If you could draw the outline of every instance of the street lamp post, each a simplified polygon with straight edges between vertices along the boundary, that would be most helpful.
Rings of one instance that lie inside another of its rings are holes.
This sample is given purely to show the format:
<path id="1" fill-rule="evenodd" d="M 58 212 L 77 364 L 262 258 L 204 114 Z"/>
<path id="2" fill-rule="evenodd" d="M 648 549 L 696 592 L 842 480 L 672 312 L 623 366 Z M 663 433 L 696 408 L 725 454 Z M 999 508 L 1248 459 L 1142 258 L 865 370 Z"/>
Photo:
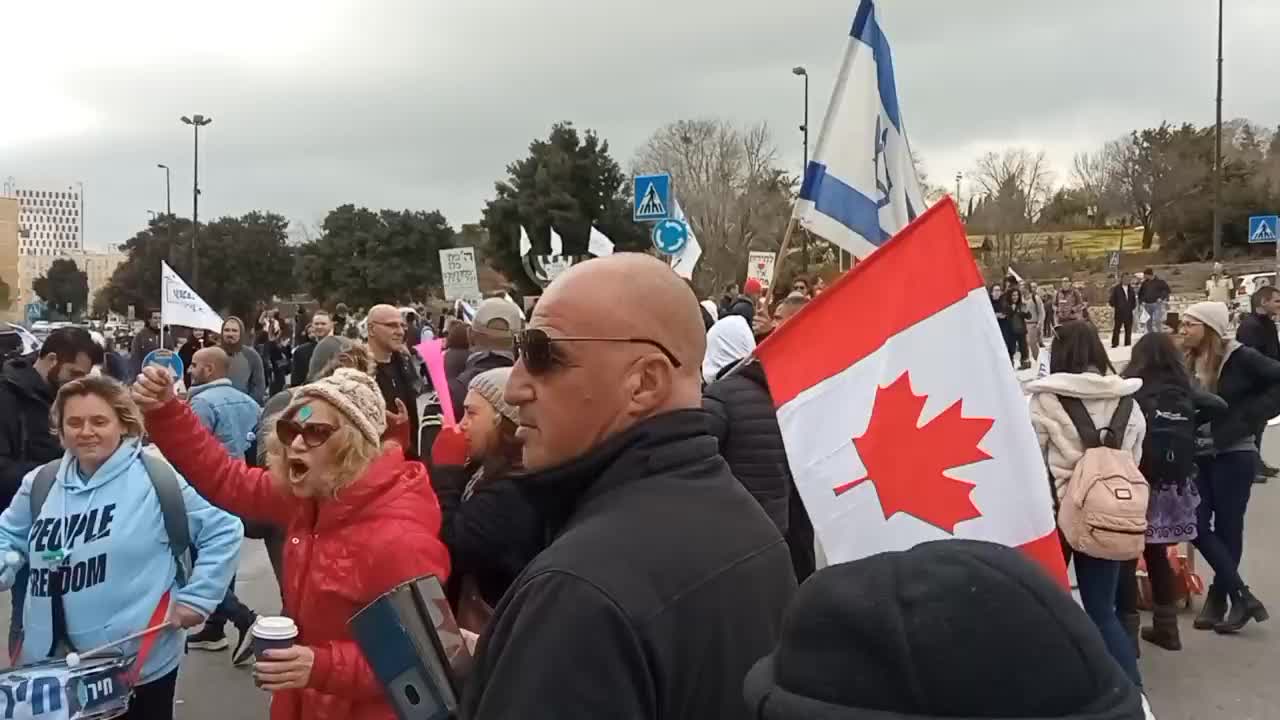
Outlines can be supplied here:
<path id="1" fill-rule="evenodd" d="M 199 128 L 211 123 L 213 119 L 197 114 L 191 117 L 185 116 L 181 117 L 182 122 L 193 127 L 194 135 L 193 170 L 193 210 L 192 214 L 193 230 L 191 245 L 191 283 L 192 289 L 198 291 L 198 279 L 199 265 L 197 248 L 198 240 L 198 202 L 200 193 L 198 178 L 198 148 Z"/>
<path id="2" fill-rule="evenodd" d="M 1212 235 L 1214 261 L 1221 260 L 1222 254 L 1221 217 L 1222 131 L 1222 99 L 1223 77 L 1223 0 L 1219 0 L 1218 15 L 1218 36 L 1216 114 L 1214 179 L 1213 224 Z"/>
<path id="3" fill-rule="evenodd" d="M 804 90 L 803 100 L 804 104 L 803 113 L 803 124 L 799 126 L 803 136 L 803 162 L 801 180 L 803 186 L 804 179 L 807 174 L 807 170 L 809 154 L 809 76 L 805 67 L 801 66 L 795 66 L 792 73 L 803 78 Z M 802 272 L 807 273 L 809 256 L 808 243 L 808 237 L 807 232 L 802 234 Z"/>
<path id="4" fill-rule="evenodd" d="M 166 164 L 157 164 L 157 168 L 165 170 L 166 186 L 166 215 L 172 215 L 171 200 L 170 169 Z"/>

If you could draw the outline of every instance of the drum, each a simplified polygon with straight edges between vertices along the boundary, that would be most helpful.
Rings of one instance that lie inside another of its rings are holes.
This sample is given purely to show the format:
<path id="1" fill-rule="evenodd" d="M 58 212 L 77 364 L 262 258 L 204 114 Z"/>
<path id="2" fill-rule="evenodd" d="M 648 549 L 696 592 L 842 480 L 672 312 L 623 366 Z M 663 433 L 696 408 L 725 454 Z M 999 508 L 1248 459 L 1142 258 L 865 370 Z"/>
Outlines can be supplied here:
<path id="1" fill-rule="evenodd" d="M 130 676 L 133 658 L 116 655 L 83 660 L 77 667 L 69 667 L 64 660 L 50 660 L 14 668 L 0 673 L 0 717 L 19 720 L 104 720 L 121 716 L 127 711 L 132 694 L 132 680 Z"/>
<path id="2" fill-rule="evenodd" d="M 361 610 L 350 620 L 349 627 L 400 720 L 444 720 L 451 717 L 458 704 L 459 687 L 457 679 L 466 670 L 470 657 L 440 582 L 433 576 L 424 576 L 396 587 Z"/>

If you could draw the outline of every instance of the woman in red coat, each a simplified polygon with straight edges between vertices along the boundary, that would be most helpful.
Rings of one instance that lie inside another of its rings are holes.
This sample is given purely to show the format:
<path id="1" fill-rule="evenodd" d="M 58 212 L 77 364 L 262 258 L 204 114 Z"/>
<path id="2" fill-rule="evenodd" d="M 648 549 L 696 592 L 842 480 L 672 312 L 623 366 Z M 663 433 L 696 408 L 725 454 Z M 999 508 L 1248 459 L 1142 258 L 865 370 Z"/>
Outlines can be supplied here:
<path id="1" fill-rule="evenodd" d="M 447 550 L 438 538 L 442 515 L 422 463 L 407 461 L 399 444 L 379 440 L 386 426 L 386 406 L 372 377 L 355 369 L 340 369 L 330 377 L 299 388 L 273 428 L 265 428 L 269 469 L 254 469 L 229 456 L 186 405 L 176 399 L 167 369 L 147 368 L 134 387 L 134 397 L 146 412 L 146 425 L 157 447 L 203 496 L 216 505 L 242 517 L 285 527 L 283 598 L 285 614 L 296 621 L 300 632 L 294 648 L 276 651 L 255 667 L 255 679 L 263 689 L 275 692 L 270 713 L 273 720 L 392 720 L 395 716 L 359 647 L 348 632 L 347 621 L 360 609 L 403 582 L 431 573 L 444 582 L 450 569 Z"/>

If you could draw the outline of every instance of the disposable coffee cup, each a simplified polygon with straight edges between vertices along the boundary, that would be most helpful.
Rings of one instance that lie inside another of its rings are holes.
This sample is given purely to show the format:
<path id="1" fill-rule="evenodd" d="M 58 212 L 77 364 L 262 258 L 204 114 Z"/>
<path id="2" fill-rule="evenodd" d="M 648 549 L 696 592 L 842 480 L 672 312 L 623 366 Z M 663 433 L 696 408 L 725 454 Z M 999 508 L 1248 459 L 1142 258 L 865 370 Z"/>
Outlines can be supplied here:
<path id="1" fill-rule="evenodd" d="M 252 650 L 257 660 L 262 661 L 266 659 L 264 653 L 268 650 L 288 648 L 294 646 L 298 631 L 295 623 L 291 618 L 280 616 L 264 616 L 258 618 L 251 629 L 252 637 Z"/>

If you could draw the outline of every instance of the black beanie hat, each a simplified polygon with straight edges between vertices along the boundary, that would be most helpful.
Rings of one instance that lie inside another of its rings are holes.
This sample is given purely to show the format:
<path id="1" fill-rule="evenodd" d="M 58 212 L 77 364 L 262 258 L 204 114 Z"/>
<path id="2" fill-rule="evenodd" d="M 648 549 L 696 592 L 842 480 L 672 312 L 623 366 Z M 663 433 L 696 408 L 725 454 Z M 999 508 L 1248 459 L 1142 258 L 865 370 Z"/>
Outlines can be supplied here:
<path id="1" fill-rule="evenodd" d="M 1095 626 L 1065 590 L 1017 550 L 984 542 L 951 540 L 923 544 L 904 552 L 891 552 L 823 569 L 801 586 L 784 620 L 779 647 L 749 671 L 743 688 L 754 717 L 764 720 L 884 720 L 909 718 L 1143 720 L 1142 695 L 1109 655 Z"/>

